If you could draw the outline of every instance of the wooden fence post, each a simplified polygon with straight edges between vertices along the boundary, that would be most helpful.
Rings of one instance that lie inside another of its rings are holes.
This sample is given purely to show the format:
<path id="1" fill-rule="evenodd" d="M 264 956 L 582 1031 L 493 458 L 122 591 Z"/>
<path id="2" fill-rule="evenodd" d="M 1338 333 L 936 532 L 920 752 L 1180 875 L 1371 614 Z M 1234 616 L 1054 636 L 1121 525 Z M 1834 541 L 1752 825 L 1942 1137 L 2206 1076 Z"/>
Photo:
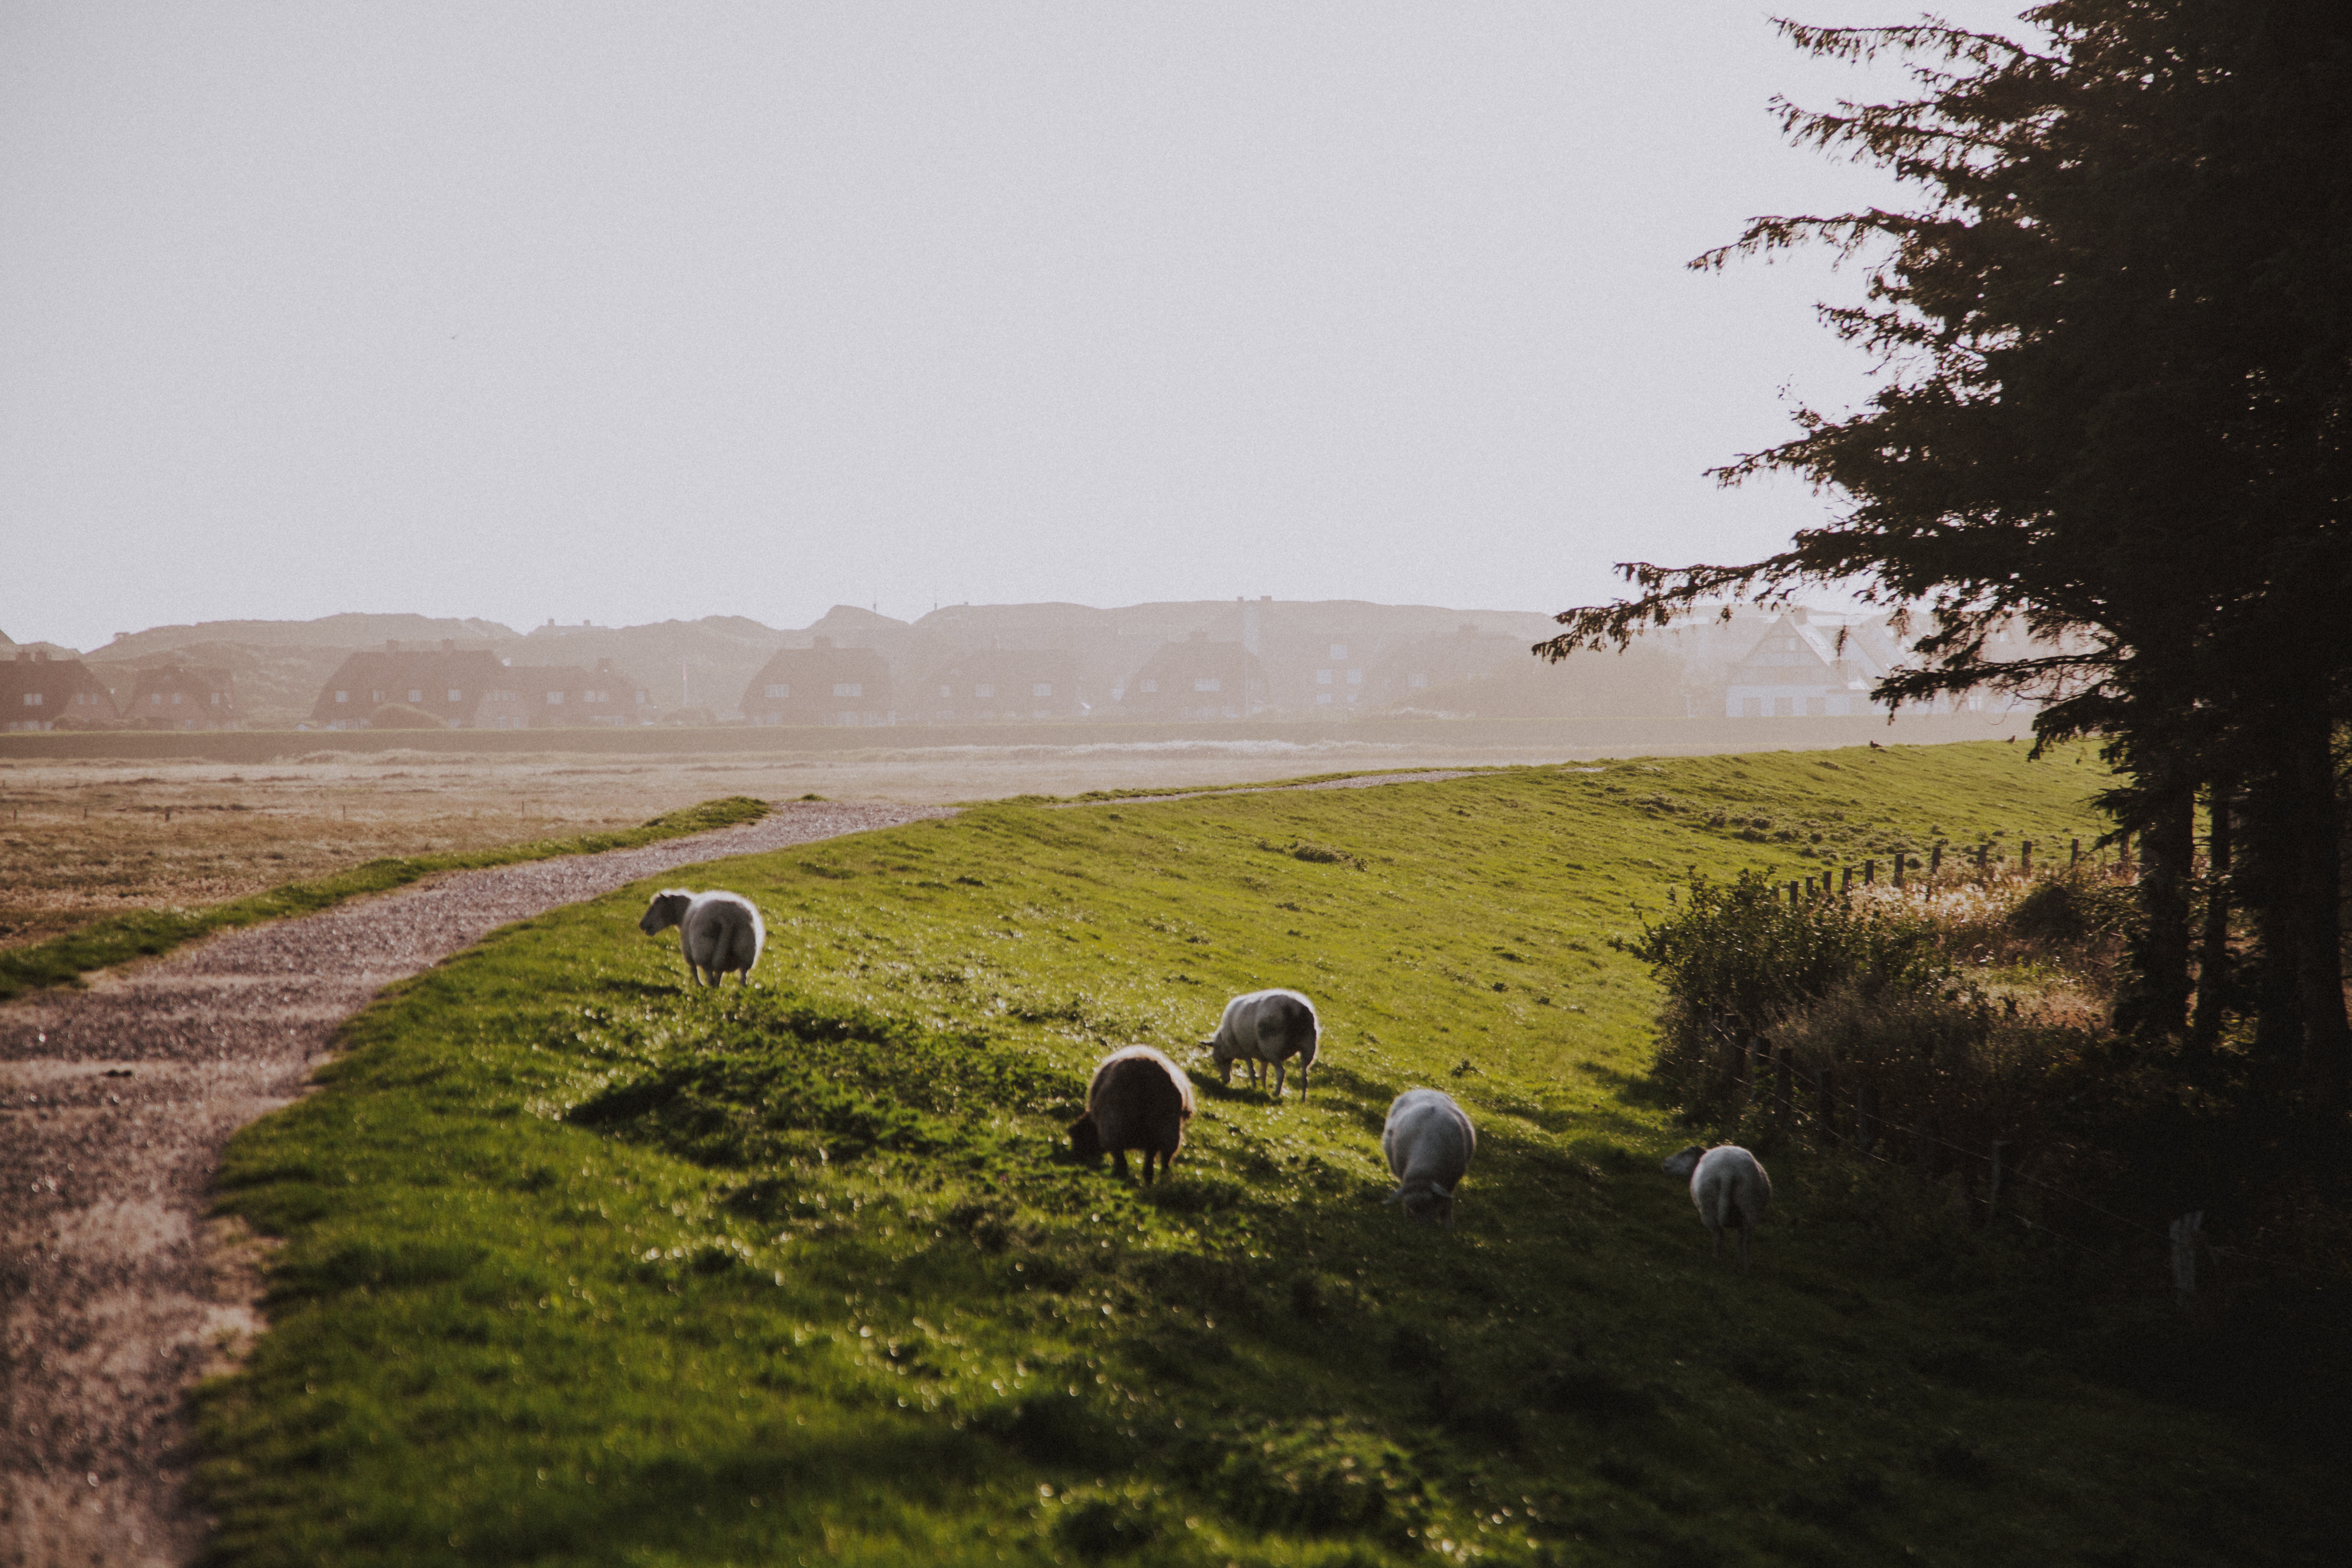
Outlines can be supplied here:
<path id="1" fill-rule="evenodd" d="M 1931 847 L 1929 869 L 1931 880 L 1940 873 L 1940 866 L 1943 854 L 1943 844 L 1939 842 Z"/>
<path id="2" fill-rule="evenodd" d="M 1840 896 L 1850 895 L 1853 873 L 1852 866 L 1841 868 L 1840 876 Z"/>
<path id="3" fill-rule="evenodd" d="M 2032 840 L 2025 840 L 2021 843 L 2021 876 L 2027 879 L 2031 879 L 2033 844 Z"/>
<path id="4" fill-rule="evenodd" d="M 1876 863 L 1874 859 L 1865 859 L 1863 868 L 1864 886 L 1874 885 Z"/>
<path id="5" fill-rule="evenodd" d="M 2079 837 L 2071 839 L 2069 866 L 2070 869 L 2079 865 L 2081 858 L 2081 843 Z"/>
<path id="6" fill-rule="evenodd" d="M 1898 889 L 1905 888 L 1907 850 L 1898 849 L 1895 854 L 1893 859 L 1893 886 Z"/>

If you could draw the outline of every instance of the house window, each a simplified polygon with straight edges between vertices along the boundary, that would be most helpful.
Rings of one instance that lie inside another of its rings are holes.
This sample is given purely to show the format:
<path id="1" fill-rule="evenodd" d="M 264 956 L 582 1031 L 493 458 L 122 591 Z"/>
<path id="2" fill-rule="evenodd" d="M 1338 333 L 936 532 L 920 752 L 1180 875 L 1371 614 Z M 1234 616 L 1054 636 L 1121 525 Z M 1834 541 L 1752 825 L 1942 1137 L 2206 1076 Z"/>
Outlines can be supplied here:
<path id="1" fill-rule="evenodd" d="M 1153 679 L 1144 679 L 1139 684 L 1139 691 L 1146 694 L 1157 693 L 1159 689 L 1159 683 Z"/>
<path id="2" fill-rule="evenodd" d="M 1416 689 L 1424 689 L 1428 686 L 1428 679 L 1425 673 L 1416 673 L 1410 676 L 1409 680 L 1409 687 Z"/>
<path id="3" fill-rule="evenodd" d="M 349 699 L 349 692 L 345 690 L 339 690 L 334 693 L 334 701 L 339 704 L 346 703 Z"/>
<path id="4" fill-rule="evenodd" d="M 1209 677 L 1196 678 L 1193 683 L 1193 689 L 1197 692 L 1217 692 L 1221 690 L 1221 681 L 1218 678 Z"/>
<path id="5" fill-rule="evenodd" d="M 862 682 L 843 682 L 834 684 L 833 693 L 836 698 L 846 697 L 862 697 Z M 848 721 L 855 722 L 854 717 Z"/>
<path id="6" fill-rule="evenodd" d="M 1051 683 L 1037 683 L 1033 685 L 1033 697 L 1050 697 L 1054 691 Z"/>
<path id="7" fill-rule="evenodd" d="M 421 689 L 411 689 L 408 693 L 407 700 L 411 704 L 422 702 L 424 694 Z"/>
<path id="8" fill-rule="evenodd" d="M 175 706 L 183 704 L 183 693 L 173 692 L 171 698 L 172 704 Z"/>
<path id="9" fill-rule="evenodd" d="M 1332 695 L 1328 692 L 1318 692 L 1314 699 L 1318 704 L 1329 704 L 1332 700 Z"/>
<path id="10" fill-rule="evenodd" d="M 561 705 L 564 700 L 564 693 L 560 690 L 551 690 L 546 693 L 546 701 L 551 705 Z"/>
<path id="11" fill-rule="evenodd" d="M 1349 684 L 1359 685 L 1362 683 L 1364 672 L 1361 668 L 1352 668 L 1347 671 L 1347 679 Z"/>
<path id="12" fill-rule="evenodd" d="M 1347 645 L 1339 643 L 1331 644 L 1329 657 L 1334 662 L 1344 662 L 1349 657 Z"/>
<path id="13" fill-rule="evenodd" d="M 1316 675 L 1317 683 L 1322 685 L 1328 685 L 1333 683 L 1333 673 L 1329 668 L 1317 670 Z"/>
<path id="14" fill-rule="evenodd" d="M 44 702 L 44 694 L 37 692 L 24 693 L 23 701 L 26 706 L 42 706 Z"/>
<path id="15" fill-rule="evenodd" d="M 151 705 L 161 706 L 163 702 L 162 693 L 151 694 Z"/>
<path id="16" fill-rule="evenodd" d="M 766 698 L 772 700 L 778 700 L 790 699 L 791 689 L 789 684 L 768 684 L 765 689 Z"/>
<path id="17" fill-rule="evenodd" d="M 374 689 L 372 693 L 372 701 L 380 705 L 384 700 L 384 692 L 381 689 Z"/>
<path id="18" fill-rule="evenodd" d="M 995 689 L 992 683 L 976 685 L 974 691 L 975 698 L 981 700 L 993 700 L 995 693 Z"/>
<path id="19" fill-rule="evenodd" d="M 210 694 L 210 705 L 215 707 L 220 705 L 220 694 L 216 691 Z"/>
<path id="20" fill-rule="evenodd" d="M 459 703 L 462 700 L 462 689 L 448 689 L 447 700 L 451 703 Z"/>

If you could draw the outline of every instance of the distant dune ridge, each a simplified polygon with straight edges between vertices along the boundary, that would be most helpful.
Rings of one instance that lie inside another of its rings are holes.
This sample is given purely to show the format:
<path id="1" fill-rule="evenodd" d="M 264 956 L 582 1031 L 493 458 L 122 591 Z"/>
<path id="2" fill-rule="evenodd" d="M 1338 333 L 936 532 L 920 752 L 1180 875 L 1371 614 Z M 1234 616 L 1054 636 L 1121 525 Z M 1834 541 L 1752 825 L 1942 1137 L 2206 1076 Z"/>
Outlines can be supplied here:
<path id="1" fill-rule="evenodd" d="M 494 621 L 396 614 L 343 614 L 306 621 L 218 621 L 126 632 L 81 658 L 124 705 L 144 672 L 178 665 L 228 672 L 244 726 L 276 730 L 315 721 L 330 679 L 353 653 L 488 652 L 507 667 L 614 671 L 646 695 L 625 721 L 891 725 L 1118 719 L 1157 722 L 1383 715 L 1441 718 L 1685 717 L 1724 713 L 1731 681 L 1750 679 L 1767 637 L 1787 623 L 1776 614 L 1741 607 L 1728 620 L 1709 613 L 1645 638 L 1624 655 L 1584 654 L 1555 666 L 1533 659 L 1528 649 L 1557 628 L 1544 613 L 1265 598 L 1156 603 L 1106 609 L 1059 603 L 944 605 L 911 622 L 842 605 L 805 628 L 779 628 L 737 615 L 620 627 L 550 622 L 523 632 Z M 1815 616 L 1813 625 L 1852 625 L 1886 661 L 1895 645 L 1877 622 Z M 1757 707 L 1761 716 L 1813 716 L 1844 710 L 1799 697 Z M 820 673 L 853 649 L 866 654 L 866 673 L 851 680 Z M 1862 711 L 1864 687 L 1842 668 L 1790 679 L 1843 681 Z M 795 660 L 791 652 L 823 648 L 835 658 Z M 70 659 L 75 650 L 26 644 Z"/>

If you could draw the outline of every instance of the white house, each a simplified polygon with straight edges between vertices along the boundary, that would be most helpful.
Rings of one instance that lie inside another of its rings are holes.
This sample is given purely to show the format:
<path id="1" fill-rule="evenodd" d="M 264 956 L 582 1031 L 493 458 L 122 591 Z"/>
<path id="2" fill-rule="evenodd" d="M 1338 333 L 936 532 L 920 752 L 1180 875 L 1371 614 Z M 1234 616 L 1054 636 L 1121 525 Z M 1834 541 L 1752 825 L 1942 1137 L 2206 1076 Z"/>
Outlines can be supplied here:
<path id="1" fill-rule="evenodd" d="M 1733 668 L 1726 692 L 1726 716 L 1734 718 L 1860 715 L 1874 710 L 1868 693 L 1892 665 L 1895 654 L 1866 625 L 1816 622 L 1806 609 L 1793 607 L 1775 619 L 1753 649 Z"/>
<path id="2" fill-rule="evenodd" d="M 1794 606 L 1775 619 L 1748 654 L 1733 667 L 1725 693 L 1727 717 L 1817 717 L 1885 713 L 1884 706 L 1870 700 L 1871 689 L 1906 658 L 1903 646 L 1883 618 L 1816 615 Z M 1905 712 L 2032 711 L 2040 705 L 2036 697 L 1974 690 L 1904 704 Z M 2048 650 L 2013 622 L 1996 628 L 1986 641 L 1986 656 L 1994 660 L 2023 658 Z"/>

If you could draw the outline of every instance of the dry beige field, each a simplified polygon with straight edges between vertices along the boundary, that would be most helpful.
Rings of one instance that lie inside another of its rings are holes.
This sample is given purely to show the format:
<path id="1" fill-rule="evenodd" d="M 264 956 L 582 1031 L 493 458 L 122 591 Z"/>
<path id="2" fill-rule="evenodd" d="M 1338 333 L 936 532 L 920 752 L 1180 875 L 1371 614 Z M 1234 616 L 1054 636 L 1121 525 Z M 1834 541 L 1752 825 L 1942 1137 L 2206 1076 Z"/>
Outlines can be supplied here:
<path id="1" fill-rule="evenodd" d="M 562 753 L 511 757 L 319 752 L 300 760 L 245 766 L 203 762 L 0 761 L 0 948 L 37 942 L 114 911 L 210 903 L 383 857 L 473 848 L 634 825 L 666 811 L 726 795 L 937 804 L 1030 793 L 1069 795 L 1094 789 L 1208 787 L 1339 770 L 1467 766 L 1562 761 L 1558 752 L 1328 742 L 1182 742 L 931 749 L 845 755 L 742 755 L 604 758 Z"/>

